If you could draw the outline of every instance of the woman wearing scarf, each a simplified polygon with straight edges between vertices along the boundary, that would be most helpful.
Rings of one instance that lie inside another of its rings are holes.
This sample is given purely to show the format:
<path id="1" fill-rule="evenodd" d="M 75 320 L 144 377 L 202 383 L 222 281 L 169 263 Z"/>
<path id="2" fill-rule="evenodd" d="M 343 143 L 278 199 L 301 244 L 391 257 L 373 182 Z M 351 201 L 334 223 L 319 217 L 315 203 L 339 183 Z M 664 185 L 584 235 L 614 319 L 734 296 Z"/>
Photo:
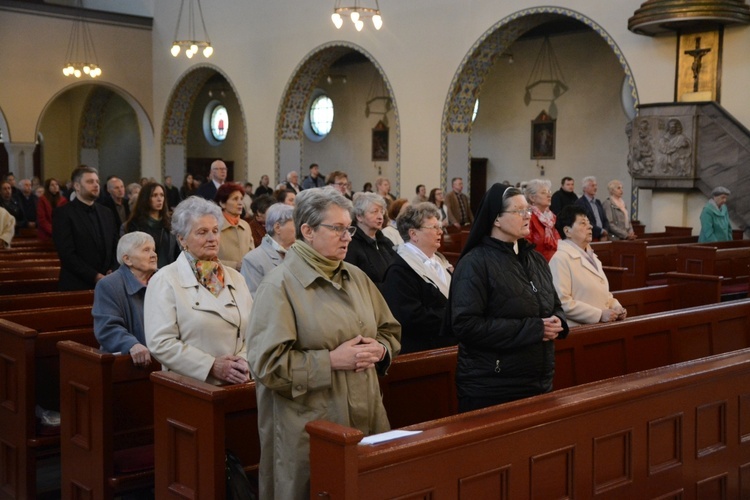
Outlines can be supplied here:
<path id="1" fill-rule="evenodd" d="M 565 337 L 569 332 L 547 263 L 527 240 L 531 210 L 525 197 L 519 189 L 495 183 L 484 197 L 452 279 L 443 333 L 455 335 L 459 343 L 456 379 L 460 411 L 464 412 L 549 392 L 552 388 L 555 350 L 552 340 Z"/>
<path id="2" fill-rule="evenodd" d="M 529 226 L 530 231 L 526 239 L 535 244 L 535 250 L 542 254 L 548 262 L 557 250 L 557 245 L 560 237 L 555 227 L 556 216 L 550 209 L 551 201 L 551 183 L 547 180 L 535 179 L 528 182 L 524 191 L 532 210 L 532 214 Z"/>
<path id="3" fill-rule="evenodd" d="M 426 202 L 410 206 L 397 218 L 398 231 L 406 243 L 399 246 L 396 256 L 386 272 L 381 290 L 392 312 L 402 327 L 402 353 L 416 352 L 456 344 L 455 339 L 451 337 L 441 337 L 440 332 L 445 311 L 453 268 L 447 260 L 437 251 L 440 246 L 443 232 L 437 208 L 431 203 Z"/>
<path id="4" fill-rule="evenodd" d="M 242 263 L 242 259 L 246 253 L 255 248 L 252 232 L 247 222 L 241 218 L 243 207 L 244 188 L 240 185 L 235 183 L 224 183 L 218 189 L 214 200 L 222 209 L 222 216 L 220 225 L 221 237 L 221 243 L 219 251 L 219 258 L 223 265 L 239 271 Z"/>
<path id="5" fill-rule="evenodd" d="M 712 198 L 707 203 L 704 207 L 700 216 L 701 229 L 698 242 L 708 242 L 729 241 L 733 239 L 731 226 L 726 205 L 728 196 L 731 194 L 727 188 L 720 186 L 714 189 L 711 194 Z"/>
<path id="6" fill-rule="evenodd" d="M 252 299 L 244 279 L 236 270 L 221 264 L 218 258 L 220 234 L 221 209 L 213 203 L 199 197 L 191 197 L 177 205 L 172 218 L 172 231 L 183 250 L 175 262 L 161 269 L 150 280 L 145 296 L 144 318 L 147 347 L 163 368 L 213 384 L 247 382 L 249 378 L 244 332 L 249 322 Z"/>
<path id="7" fill-rule="evenodd" d="M 390 428 L 382 401 L 377 374 L 383 374 L 400 348 L 400 327 L 374 283 L 359 268 L 343 261 L 352 237 L 351 202 L 333 187 L 304 189 L 297 197 L 293 216 L 297 240 L 288 250 L 283 263 L 266 275 L 255 296 L 255 305 L 260 314 L 253 314 L 248 331 L 248 359 L 257 390 L 259 433 L 261 445 L 260 478 L 260 498 L 309 499 L 309 439 L 304 427 L 307 422 L 322 419 L 358 429 L 367 435 L 383 432 Z"/>
<path id="8" fill-rule="evenodd" d="M 637 238 L 633 230 L 629 215 L 624 202 L 622 198 L 623 194 L 623 186 L 620 180 L 613 180 L 608 183 L 609 197 L 602 205 L 605 213 L 609 222 L 610 235 L 612 239 L 628 240 L 632 240 Z"/>

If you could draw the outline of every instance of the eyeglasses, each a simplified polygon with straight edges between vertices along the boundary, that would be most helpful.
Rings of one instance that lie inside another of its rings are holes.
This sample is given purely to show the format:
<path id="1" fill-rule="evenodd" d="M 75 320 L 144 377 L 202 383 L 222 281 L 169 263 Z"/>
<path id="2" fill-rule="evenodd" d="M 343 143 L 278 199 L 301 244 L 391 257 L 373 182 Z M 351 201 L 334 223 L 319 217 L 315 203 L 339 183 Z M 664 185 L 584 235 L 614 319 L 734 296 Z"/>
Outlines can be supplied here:
<path id="1" fill-rule="evenodd" d="M 321 222 L 320 226 L 325 227 L 331 230 L 336 233 L 341 238 L 345 232 L 349 234 L 349 236 L 353 236 L 356 231 L 356 226 L 331 225 L 327 224 L 322 224 Z"/>
<path id="2" fill-rule="evenodd" d="M 508 210 L 500 213 L 511 213 L 516 214 L 522 217 L 529 217 L 531 216 L 533 212 L 532 208 L 526 208 L 528 209 L 512 210 Z"/>
<path id="3" fill-rule="evenodd" d="M 438 225 L 431 225 L 429 226 L 420 226 L 419 229 L 424 229 L 433 230 L 440 233 L 444 232 L 442 226 Z"/>

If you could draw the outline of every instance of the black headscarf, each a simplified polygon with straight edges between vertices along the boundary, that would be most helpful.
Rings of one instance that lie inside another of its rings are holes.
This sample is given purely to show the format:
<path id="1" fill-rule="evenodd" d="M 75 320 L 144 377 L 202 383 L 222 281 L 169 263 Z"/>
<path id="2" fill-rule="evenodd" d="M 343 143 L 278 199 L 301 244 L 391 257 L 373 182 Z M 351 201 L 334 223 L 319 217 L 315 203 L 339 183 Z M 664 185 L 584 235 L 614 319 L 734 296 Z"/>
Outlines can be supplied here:
<path id="1" fill-rule="evenodd" d="M 466 243 L 462 251 L 460 258 L 464 256 L 481 242 L 484 237 L 490 235 L 495 219 L 502 209 L 506 191 L 512 187 L 504 184 L 496 183 L 485 193 L 482 199 Z M 513 188 L 512 195 L 522 194 Z M 510 196 L 512 192 L 508 192 Z"/>

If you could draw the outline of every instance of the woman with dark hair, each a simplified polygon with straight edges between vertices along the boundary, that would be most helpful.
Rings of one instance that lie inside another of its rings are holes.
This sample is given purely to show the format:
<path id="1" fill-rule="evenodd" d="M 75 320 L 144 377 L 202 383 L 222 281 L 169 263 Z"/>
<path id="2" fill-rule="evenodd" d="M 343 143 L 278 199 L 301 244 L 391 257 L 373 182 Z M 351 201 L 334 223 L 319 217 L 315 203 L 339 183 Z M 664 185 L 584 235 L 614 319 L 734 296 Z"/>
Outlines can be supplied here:
<path id="1" fill-rule="evenodd" d="M 294 191 L 287 189 L 279 189 L 272 194 L 277 203 L 283 203 L 294 207 L 296 195 Z"/>
<path id="2" fill-rule="evenodd" d="M 179 254 L 180 250 L 175 237 L 171 232 L 171 220 L 168 207 L 165 198 L 165 191 L 162 184 L 150 182 L 143 186 L 139 193 L 129 219 L 122 225 L 121 234 L 125 234 L 135 231 L 141 231 L 151 235 L 154 239 L 158 260 L 158 267 L 161 268 L 175 261 Z"/>
<path id="3" fill-rule="evenodd" d="M 266 212 L 270 206 L 271 206 L 277 202 L 271 195 L 260 195 L 255 198 L 251 204 L 251 216 L 247 221 L 251 230 L 253 239 L 254 247 L 260 246 L 263 238 L 267 233 L 265 226 L 266 220 Z"/>
<path id="4" fill-rule="evenodd" d="M 55 178 L 49 178 L 45 181 L 44 188 L 44 194 L 39 199 L 37 203 L 37 220 L 38 238 L 41 240 L 50 240 L 52 237 L 52 220 L 53 212 L 58 208 L 66 204 L 68 200 L 61 194 L 59 184 Z"/>
<path id="5" fill-rule="evenodd" d="M 193 175 L 189 173 L 187 173 L 184 178 L 182 186 L 180 189 L 180 197 L 182 201 L 195 193 L 195 189 Z"/>
<path id="6" fill-rule="evenodd" d="M 241 267 L 243 255 L 255 248 L 250 227 L 246 221 L 241 218 L 243 208 L 244 188 L 237 183 L 226 182 L 219 187 L 214 200 L 222 209 L 222 218 L 220 222 L 220 234 L 221 242 L 218 257 L 222 264 L 239 271 Z"/>
<path id="7" fill-rule="evenodd" d="M 446 207 L 444 201 L 444 194 L 442 188 L 433 188 L 430 192 L 428 199 L 429 202 L 434 204 L 437 208 L 439 213 L 439 219 L 442 226 L 445 227 L 449 225 Z"/>
<path id="8" fill-rule="evenodd" d="M 460 411 L 464 412 L 533 396 L 551 391 L 554 372 L 555 350 L 552 340 L 566 337 L 568 329 L 546 260 L 525 238 L 528 234 L 532 211 L 523 193 L 517 188 L 494 184 L 482 200 L 467 242 L 452 279 L 443 334 L 456 336 L 459 343 L 456 379 Z"/>
<path id="9" fill-rule="evenodd" d="M 593 227 L 589 220 L 585 209 L 576 204 L 564 207 L 557 218 L 557 229 L 561 237 L 558 248 L 549 263 L 555 287 L 568 322 L 570 326 L 602 322 L 610 322 L 625 319 L 627 312 L 609 290 L 609 285 L 601 263 L 590 246 L 592 239 Z"/>

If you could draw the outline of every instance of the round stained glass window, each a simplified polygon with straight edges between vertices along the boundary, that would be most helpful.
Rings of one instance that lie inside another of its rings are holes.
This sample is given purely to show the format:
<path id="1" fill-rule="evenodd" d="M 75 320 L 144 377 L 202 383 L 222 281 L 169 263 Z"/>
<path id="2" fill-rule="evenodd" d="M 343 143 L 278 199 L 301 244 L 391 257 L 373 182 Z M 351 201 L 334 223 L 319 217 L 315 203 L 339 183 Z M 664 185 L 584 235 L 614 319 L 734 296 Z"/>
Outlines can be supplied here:
<path id="1" fill-rule="evenodd" d="M 210 126 L 212 137 L 218 141 L 225 141 L 228 131 L 228 114 L 226 108 L 222 105 L 218 105 L 212 110 L 210 121 Z"/>
<path id="2" fill-rule="evenodd" d="M 327 95 L 321 95 L 316 98 L 313 101 L 310 108 L 310 126 L 315 134 L 321 137 L 324 137 L 331 131 L 334 114 L 333 102 Z"/>

